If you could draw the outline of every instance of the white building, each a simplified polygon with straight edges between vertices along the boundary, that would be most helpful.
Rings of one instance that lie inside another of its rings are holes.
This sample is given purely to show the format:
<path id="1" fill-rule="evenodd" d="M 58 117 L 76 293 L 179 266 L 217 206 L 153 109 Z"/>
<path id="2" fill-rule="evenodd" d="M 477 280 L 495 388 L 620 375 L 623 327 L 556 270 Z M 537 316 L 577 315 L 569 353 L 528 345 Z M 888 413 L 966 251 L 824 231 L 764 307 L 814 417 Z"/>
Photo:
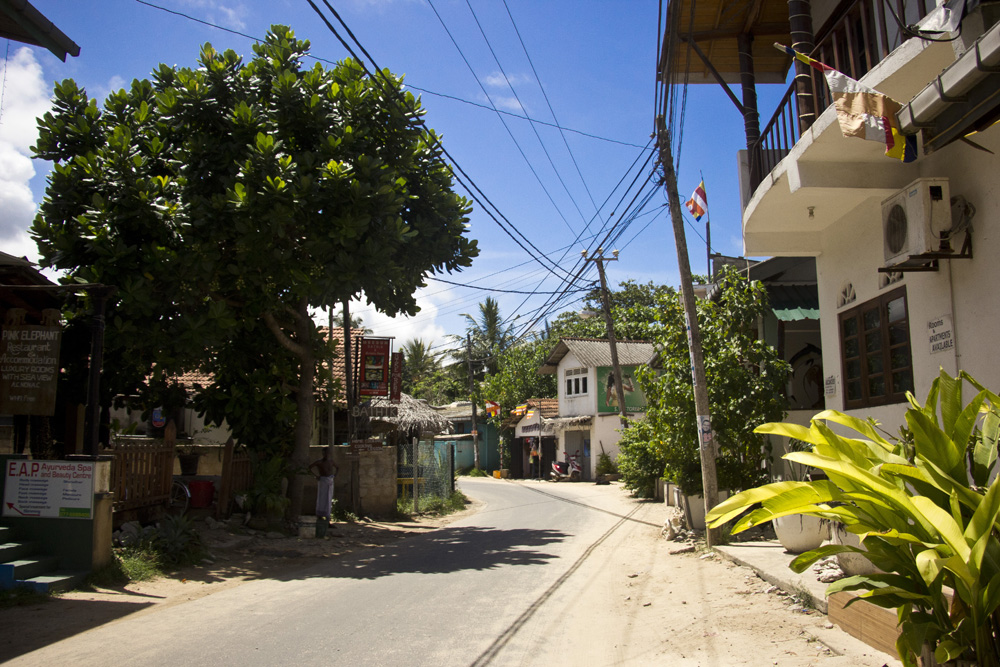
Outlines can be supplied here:
<path id="1" fill-rule="evenodd" d="M 961 31 L 913 36 L 903 33 L 890 13 L 898 5 L 864 0 L 845 8 L 833 0 L 788 3 L 788 24 L 771 18 L 771 32 L 762 39 L 753 35 L 760 27 L 734 28 L 728 39 L 760 47 L 758 81 L 772 80 L 790 67 L 791 59 L 777 63 L 765 52 L 775 40 L 790 44 L 903 104 L 897 118 L 903 132 L 919 136 L 918 159 L 909 163 L 883 156 L 884 144 L 843 136 L 824 78 L 803 65 L 774 117 L 754 139 L 748 114 L 744 114 L 749 148 L 742 157 L 744 251 L 747 256 L 811 256 L 816 258 L 826 407 L 876 419 L 892 432 L 902 423 L 907 390 L 922 400 L 940 369 L 952 375 L 964 369 L 992 390 L 1000 389 L 1000 365 L 994 352 L 994 328 L 1000 319 L 1000 298 L 991 287 L 1000 277 L 1000 236 L 993 228 L 1000 216 L 1000 128 L 992 124 L 1000 117 L 1000 13 L 996 4 L 949 3 L 961 18 Z M 743 82 L 743 107 L 750 107 L 754 76 L 754 61 L 734 65 L 715 59 L 719 79 Z M 898 3 L 904 25 L 920 22 L 934 3 Z M 660 72 L 662 81 L 677 81 L 685 68 L 676 58 Z M 722 41 L 714 51 L 707 38 L 693 37 L 703 54 L 725 53 Z M 721 26 L 698 25 L 696 34 L 722 36 Z M 782 3 L 764 0 L 762 14 L 779 10 Z M 674 35 L 686 31 L 686 16 L 681 16 Z"/>
<path id="2" fill-rule="evenodd" d="M 558 397 L 558 417 L 546 421 L 542 426 L 556 437 L 556 458 L 562 461 L 566 452 L 574 456 L 578 451 L 583 467 L 583 480 L 593 480 L 599 455 L 606 452 L 613 460 L 617 459 L 621 425 L 616 393 L 614 388 L 610 347 L 608 340 L 573 338 L 562 338 L 549 354 L 539 373 L 557 375 Z M 648 362 L 654 353 L 653 343 L 638 341 L 617 341 L 617 352 L 622 372 L 627 414 L 633 418 L 641 418 L 645 412 L 645 398 L 634 376 L 635 368 Z"/>

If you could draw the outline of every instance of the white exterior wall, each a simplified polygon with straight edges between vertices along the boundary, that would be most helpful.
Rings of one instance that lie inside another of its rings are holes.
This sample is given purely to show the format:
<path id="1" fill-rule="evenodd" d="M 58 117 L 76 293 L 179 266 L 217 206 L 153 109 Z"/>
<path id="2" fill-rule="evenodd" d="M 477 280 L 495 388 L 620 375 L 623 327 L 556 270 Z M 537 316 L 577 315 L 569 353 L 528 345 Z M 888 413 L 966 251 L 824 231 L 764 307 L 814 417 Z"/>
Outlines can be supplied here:
<path id="1" fill-rule="evenodd" d="M 963 195 L 977 210 L 972 222 L 974 259 L 941 260 L 938 272 L 905 272 L 903 280 L 880 289 L 878 267 L 884 265 L 881 218 L 881 199 L 873 197 L 853 209 L 824 231 L 817 266 L 823 342 L 824 377 L 837 379 L 837 396 L 827 398 L 827 408 L 844 410 L 838 313 L 866 302 L 888 291 L 904 285 L 906 290 L 915 394 L 922 401 L 940 368 L 953 375 L 963 369 L 994 391 L 1000 390 L 1000 368 L 995 351 L 996 326 L 1000 319 L 1000 294 L 992 288 L 1000 278 L 1000 236 L 995 229 L 1000 221 L 1000 182 L 997 178 L 998 158 L 958 142 L 919 160 L 919 177 L 948 177 L 951 196 Z M 951 315 L 956 351 L 930 354 L 927 323 L 942 315 Z M 906 403 L 848 411 L 858 416 L 874 416 L 893 434 L 902 422 Z M 1000 129 L 993 127 L 973 140 L 1000 155 Z M 837 309 L 838 295 L 846 282 L 853 284 L 857 299 Z M 887 158 L 886 170 L 897 167 Z M 958 252 L 961 240 L 952 248 Z"/>
<path id="2" fill-rule="evenodd" d="M 588 368 L 586 375 L 570 377 L 587 377 L 588 393 L 583 395 L 568 397 L 565 392 L 566 371 L 582 367 L 583 365 L 571 350 L 561 360 L 557 370 L 558 384 L 557 392 L 559 404 L 559 415 L 564 417 L 568 416 L 593 415 L 597 412 L 596 368 Z"/>
<path id="3" fill-rule="evenodd" d="M 585 479 L 592 480 L 596 478 L 596 466 L 603 447 L 603 451 L 616 461 L 619 452 L 618 443 L 620 436 L 621 423 L 618 414 L 598 414 L 597 409 L 598 389 L 596 383 L 596 368 L 588 367 L 585 375 L 570 377 L 587 377 L 588 394 L 570 397 L 565 394 L 566 371 L 584 366 L 570 350 L 561 360 L 557 369 L 559 413 L 560 417 L 592 415 L 592 424 L 588 427 L 574 427 L 570 430 L 557 434 L 556 455 L 558 460 L 562 460 L 568 443 L 569 454 L 573 454 L 578 447 L 582 450 L 582 445 L 577 445 L 585 438 L 590 438 L 590 456 L 585 473 Z"/>

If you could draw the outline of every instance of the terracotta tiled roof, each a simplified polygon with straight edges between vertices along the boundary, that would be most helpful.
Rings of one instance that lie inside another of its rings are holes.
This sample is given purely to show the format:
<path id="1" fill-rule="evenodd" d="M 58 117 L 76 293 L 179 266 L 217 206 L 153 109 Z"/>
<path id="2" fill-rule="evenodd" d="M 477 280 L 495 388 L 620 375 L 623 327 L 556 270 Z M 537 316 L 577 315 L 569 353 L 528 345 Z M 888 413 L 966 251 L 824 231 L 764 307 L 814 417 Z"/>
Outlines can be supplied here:
<path id="1" fill-rule="evenodd" d="M 344 391 L 346 382 L 345 365 L 345 359 L 343 355 L 343 329 L 334 327 L 332 337 L 336 345 L 337 355 L 333 360 L 332 371 L 335 379 L 339 380 L 342 392 Z M 212 381 L 211 373 L 199 371 L 192 371 L 180 375 L 177 379 L 180 384 L 188 389 L 193 389 L 196 383 L 207 387 Z M 351 331 L 355 341 L 367 333 L 362 329 L 355 329 Z M 327 337 L 327 327 L 320 327 L 319 332 L 322 337 Z M 356 353 L 356 349 L 352 347 L 352 353 Z"/>

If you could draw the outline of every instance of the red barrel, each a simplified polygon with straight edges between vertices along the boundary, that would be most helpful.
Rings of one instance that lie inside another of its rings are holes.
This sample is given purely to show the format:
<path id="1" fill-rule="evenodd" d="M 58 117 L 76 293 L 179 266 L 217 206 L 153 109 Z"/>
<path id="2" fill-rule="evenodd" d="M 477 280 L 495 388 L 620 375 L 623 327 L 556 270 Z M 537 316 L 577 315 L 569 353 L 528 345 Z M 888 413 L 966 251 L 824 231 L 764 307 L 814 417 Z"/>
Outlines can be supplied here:
<path id="1" fill-rule="evenodd" d="M 193 508 L 205 508 L 212 505 L 214 494 L 214 482 L 206 480 L 195 480 L 188 483 L 190 494 L 190 506 Z"/>

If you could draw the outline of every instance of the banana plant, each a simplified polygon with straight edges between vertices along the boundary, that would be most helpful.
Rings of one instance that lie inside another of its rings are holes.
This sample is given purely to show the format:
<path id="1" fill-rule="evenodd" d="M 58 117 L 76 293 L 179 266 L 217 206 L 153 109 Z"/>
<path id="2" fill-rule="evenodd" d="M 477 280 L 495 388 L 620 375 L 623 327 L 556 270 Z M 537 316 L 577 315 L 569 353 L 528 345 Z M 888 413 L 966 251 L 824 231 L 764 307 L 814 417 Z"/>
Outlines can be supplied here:
<path id="1" fill-rule="evenodd" d="M 800 573 L 819 559 L 847 551 L 862 554 L 883 573 L 848 577 L 832 584 L 826 592 L 862 591 L 859 597 L 883 607 L 897 610 L 901 635 L 895 645 L 902 663 L 913 667 L 925 644 L 933 647 L 936 661 L 973 660 L 979 665 L 1000 666 L 1000 480 L 996 479 L 998 439 L 1000 435 L 1000 399 L 965 372 L 953 378 L 942 371 L 933 383 L 923 405 L 908 393 L 909 407 L 899 437 L 885 437 L 875 423 L 830 410 L 817 414 L 808 426 L 773 422 L 756 428 L 757 432 L 796 438 L 812 445 L 808 451 L 786 453 L 785 459 L 826 472 L 827 481 L 784 481 L 749 489 L 715 506 L 706 517 L 710 527 L 717 527 L 736 519 L 733 534 L 785 515 L 808 514 L 835 521 L 860 537 L 862 548 L 831 544 L 797 556 L 789 566 Z M 963 403 L 963 386 L 967 383 L 977 391 L 968 403 Z"/>

